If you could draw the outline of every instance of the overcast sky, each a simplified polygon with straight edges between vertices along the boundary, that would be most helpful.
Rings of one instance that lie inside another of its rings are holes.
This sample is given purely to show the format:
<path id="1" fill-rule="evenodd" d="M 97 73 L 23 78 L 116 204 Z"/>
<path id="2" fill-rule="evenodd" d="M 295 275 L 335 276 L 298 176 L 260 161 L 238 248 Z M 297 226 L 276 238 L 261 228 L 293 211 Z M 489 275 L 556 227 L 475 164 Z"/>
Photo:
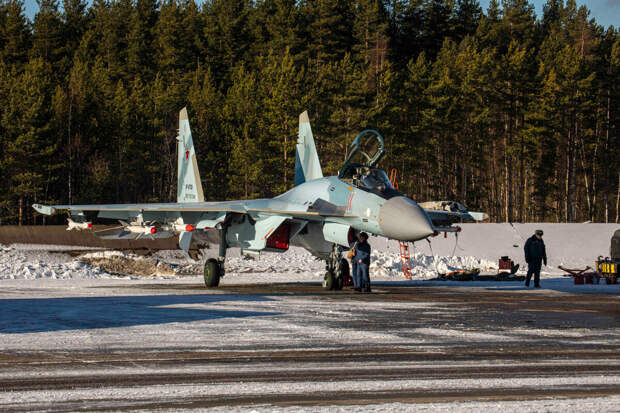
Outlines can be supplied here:
<path id="1" fill-rule="evenodd" d="M 614 25 L 616 28 L 620 26 L 620 0 L 577 0 L 578 5 L 586 4 L 591 11 L 593 17 L 595 17 L 597 22 L 604 26 Z M 36 0 L 25 0 L 26 14 L 32 19 L 38 8 Z M 529 0 L 536 5 L 536 12 L 539 18 L 542 14 L 542 7 L 546 2 L 546 0 Z M 483 8 L 486 9 L 490 0 L 479 0 Z"/>

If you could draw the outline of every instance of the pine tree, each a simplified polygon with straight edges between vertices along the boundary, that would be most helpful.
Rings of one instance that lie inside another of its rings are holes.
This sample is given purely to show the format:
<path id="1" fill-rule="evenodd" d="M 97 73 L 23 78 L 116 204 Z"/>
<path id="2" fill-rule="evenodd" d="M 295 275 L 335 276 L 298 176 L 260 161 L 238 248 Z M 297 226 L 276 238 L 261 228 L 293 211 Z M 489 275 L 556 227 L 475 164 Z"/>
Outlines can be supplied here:
<path id="1" fill-rule="evenodd" d="M 263 176 L 265 155 L 268 149 L 256 136 L 259 129 L 259 101 L 256 94 L 258 88 L 256 76 L 252 73 L 247 71 L 243 65 L 234 69 L 232 77 L 232 85 L 229 89 L 223 109 L 223 117 L 225 122 L 224 133 L 229 137 L 231 144 L 231 157 L 229 162 L 237 167 L 231 171 L 231 195 L 235 197 L 256 198 L 260 195 L 261 183 Z"/>
<path id="2" fill-rule="evenodd" d="M 68 74 L 73 61 L 74 54 L 80 43 L 83 35 L 88 25 L 89 20 L 86 11 L 87 4 L 85 0 L 63 0 L 62 15 L 63 26 L 64 32 L 62 38 L 62 46 L 61 51 L 63 58 L 61 62 L 63 72 Z"/>
<path id="3" fill-rule="evenodd" d="M 251 51 L 252 55 L 256 55 L 267 56 L 270 52 L 282 55 L 288 48 L 290 56 L 294 57 L 297 63 L 307 60 L 308 57 L 303 45 L 304 27 L 303 17 L 298 7 L 298 2 L 295 0 L 264 0 L 257 3 L 255 12 L 252 15 L 251 24 L 253 41 L 251 47 Z"/>
<path id="4" fill-rule="evenodd" d="M 23 224 L 31 214 L 29 205 L 40 197 L 46 186 L 53 178 L 51 174 L 56 167 L 56 162 L 53 157 L 56 147 L 50 133 L 50 69 L 40 58 L 31 60 L 26 64 L 23 73 L 19 74 L 8 91 L 8 107 L 2 117 L 2 127 L 7 136 L 6 146 L 2 163 L 11 178 L 4 198 L 10 202 L 11 209 L 8 218 L 16 218 L 19 225 Z"/>
<path id="5" fill-rule="evenodd" d="M 155 62 L 151 53 L 153 46 L 153 33 L 158 17 L 158 6 L 156 0 L 137 0 L 130 17 L 130 28 L 127 34 L 127 71 L 130 76 L 140 74 L 142 78 L 153 79 L 155 69 L 154 66 Z"/>
<path id="6" fill-rule="evenodd" d="M 39 12 L 35 15 L 33 26 L 32 57 L 40 57 L 54 65 L 62 58 L 62 43 L 64 32 L 60 13 L 58 10 L 58 4 L 57 0 L 38 0 Z M 56 65 L 56 69 L 61 72 L 62 68 Z"/>
<path id="7" fill-rule="evenodd" d="M 355 42 L 352 48 L 354 59 L 367 65 L 373 65 L 376 74 L 379 73 L 386 59 L 387 51 L 387 32 L 388 24 L 386 7 L 382 0 L 362 0 L 357 2 L 354 7 L 354 14 L 353 33 Z"/>
<path id="8" fill-rule="evenodd" d="M 248 61 L 246 54 L 251 43 L 251 34 L 248 29 L 248 18 L 251 8 L 250 2 L 246 0 L 211 0 L 204 5 L 204 13 L 205 61 L 213 72 L 218 84 L 227 80 L 233 69 L 241 60 Z"/>
<path id="9" fill-rule="evenodd" d="M 452 25 L 451 30 L 453 39 L 457 42 L 462 41 L 465 37 L 474 35 L 477 31 L 478 25 L 482 16 L 482 9 L 478 0 L 457 0 L 455 5 L 454 14 L 451 21 Z"/>
<path id="10" fill-rule="evenodd" d="M 194 73 L 188 97 L 193 138 L 195 145 L 202 179 L 205 199 L 212 201 L 225 200 L 229 193 L 228 178 L 230 174 L 229 163 L 221 160 L 230 158 L 230 143 L 225 134 L 222 125 L 222 106 L 224 98 L 216 87 L 214 78 L 210 70 L 200 68 Z"/>
<path id="11" fill-rule="evenodd" d="M 14 65 L 20 67 L 26 63 L 28 58 L 28 53 L 31 43 L 30 25 L 28 20 L 24 13 L 24 5 L 23 0 L 7 0 L 0 4 L 0 13 L 3 15 L 0 19 L 1 24 L 0 29 L 0 56 L 3 62 L 9 67 Z"/>
<path id="12" fill-rule="evenodd" d="M 343 58 L 345 54 L 351 52 L 352 43 L 353 5 L 351 0 L 309 0 L 305 2 L 304 13 L 307 18 L 307 34 L 308 50 L 312 64 L 312 70 L 319 71 L 322 64 L 333 62 Z"/>
<path id="13" fill-rule="evenodd" d="M 261 105 L 264 111 L 259 121 L 260 127 L 266 134 L 264 138 L 268 146 L 265 175 L 268 184 L 267 195 L 274 196 L 291 188 L 293 184 L 296 136 L 298 121 L 298 115 L 302 110 L 301 101 L 303 78 L 304 73 L 298 71 L 287 47 L 282 58 L 275 52 L 269 54 L 260 65 L 262 69 L 260 75 L 263 100 Z"/>
<path id="14" fill-rule="evenodd" d="M 411 59 L 415 59 L 422 50 L 420 42 L 420 28 L 422 24 L 423 15 L 421 5 L 424 0 L 408 1 L 403 1 L 397 0 L 392 3 L 391 11 L 392 13 L 388 29 L 389 37 L 389 46 L 388 53 L 390 60 L 400 71 L 404 71 Z"/>

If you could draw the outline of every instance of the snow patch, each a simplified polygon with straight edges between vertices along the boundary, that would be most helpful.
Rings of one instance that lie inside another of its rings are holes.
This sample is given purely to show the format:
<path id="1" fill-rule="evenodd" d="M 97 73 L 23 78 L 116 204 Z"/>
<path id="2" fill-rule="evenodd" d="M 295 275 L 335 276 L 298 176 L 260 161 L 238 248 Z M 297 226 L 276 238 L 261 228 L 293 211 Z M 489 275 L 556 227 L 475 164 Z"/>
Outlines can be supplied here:
<path id="1" fill-rule="evenodd" d="M 109 278 L 112 276 L 101 269 L 73 259 L 68 255 L 64 254 L 51 254 L 48 252 L 33 250 L 29 251 L 23 250 L 19 250 L 13 247 L 0 247 L 0 280 L 5 279 L 38 279 L 42 278 L 57 279 L 86 279 Z"/>
<path id="2" fill-rule="evenodd" d="M 411 256 L 412 274 L 415 279 L 431 279 L 435 278 L 440 274 L 444 274 L 452 271 L 477 268 L 483 271 L 493 270 L 497 269 L 497 265 L 491 261 L 470 256 L 448 256 L 426 255 L 422 252 L 416 252 Z M 403 279 L 401 268 L 401 258 L 399 252 L 387 252 L 378 250 L 374 250 L 371 255 L 371 273 L 373 278 L 394 278 Z"/>

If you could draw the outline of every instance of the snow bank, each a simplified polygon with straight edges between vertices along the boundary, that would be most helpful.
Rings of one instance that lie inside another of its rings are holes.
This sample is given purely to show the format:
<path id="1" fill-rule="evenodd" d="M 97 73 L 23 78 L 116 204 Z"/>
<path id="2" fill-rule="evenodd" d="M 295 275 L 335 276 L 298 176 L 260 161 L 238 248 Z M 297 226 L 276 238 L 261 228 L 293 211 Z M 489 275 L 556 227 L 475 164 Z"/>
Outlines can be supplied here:
<path id="1" fill-rule="evenodd" d="M 14 247 L 8 248 L 0 245 L 0 280 L 5 279 L 37 279 L 41 278 L 62 279 L 86 279 L 109 278 L 109 274 L 99 268 L 87 265 L 64 254 L 51 254 L 47 252 L 38 250 L 21 250 Z"/>
<path id="2" fill-rule="evenodd" d="M 410 251 L 412 268 L 412 275 L 417 279 L 427 279 L 436 278 L 438 274 L 444 274 L 456 270 L 477 268 L 483 271 L 493 270 L 497 268 L 497 264 L 487 260 L 469 256 L 448 256 L 426 255 L 422 252 L 418 252 Z M 371 267 L 371 273 L 374 278 L 402 278 L 401 263 L 400 252 L 387 252 L 374 250 L 372 254 Z"/>

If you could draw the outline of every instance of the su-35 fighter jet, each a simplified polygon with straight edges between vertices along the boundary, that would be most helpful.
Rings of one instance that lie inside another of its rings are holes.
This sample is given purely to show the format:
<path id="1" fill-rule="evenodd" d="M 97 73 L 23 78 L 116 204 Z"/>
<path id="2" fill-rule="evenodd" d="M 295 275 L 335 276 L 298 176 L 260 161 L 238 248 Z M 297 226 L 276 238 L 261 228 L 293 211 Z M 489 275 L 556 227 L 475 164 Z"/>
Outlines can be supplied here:
<path id="1" fill-rule="evenodd" d="M 274 198 L 217 202 L 205 202 L 186 108 L 180 111 L 178 142 L 178 182 L 177 203 L 114 204 L 88 205 L 32 205 L 38 212 L 49 215 L 62 211 L 69 211 L 69 226 L 90 228 L 90 222 L 86 220 L 86 212 L 97 211 L 99 218 L 120 220 L 120 228 L 95 232 L 97 236 L 114 239 L 161 238 L 178 235 L 180 248 L 188 253 L 193 236 L 219 243 L 219 258 L 207 260 L 204 267 L 204 282 L 207 287 L 217 287 L 223 274 L 227 248 L 238 247 L 245 254 L 257 256 L 263 251 L 283 253 L 292 245 L 302 247 L 326 262 L 326 273 L 323 285 L 328 289 L 342 289 L 344 276 L 349 270 L 347 260 L 342 257 L 340 246 L 348 248 L 354 237 L 361 231 L 401 241 L 414 241 L 424 239 L 440 231 L 457 231 L 451 224 L 461 219 L 477 220 L 484 219 L 484 214 L 459 210 L 425 210 L 395 189 L 384 171 L 375 167 L 385 154 L 383 137 L 375 130 L 364 130 L 352 143 L 349 155 L 337 176 L 323 177 L 307 113 L 302 113 L 299 118 L 299 130 L 296 152 L 294 188 Z"/>

